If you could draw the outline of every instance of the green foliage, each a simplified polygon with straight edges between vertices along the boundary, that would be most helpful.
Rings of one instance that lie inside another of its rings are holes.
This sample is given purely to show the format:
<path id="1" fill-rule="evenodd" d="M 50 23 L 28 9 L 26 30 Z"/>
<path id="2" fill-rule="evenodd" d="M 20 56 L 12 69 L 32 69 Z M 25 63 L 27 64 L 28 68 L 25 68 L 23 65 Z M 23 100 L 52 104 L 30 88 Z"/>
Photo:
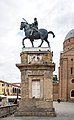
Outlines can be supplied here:
<path id="1" fill-rule="evenodd" d="M 15 100 L 15 98 L 11 99 L 13 98 L 8 99 L 9 102 L 14 102 Z"/>

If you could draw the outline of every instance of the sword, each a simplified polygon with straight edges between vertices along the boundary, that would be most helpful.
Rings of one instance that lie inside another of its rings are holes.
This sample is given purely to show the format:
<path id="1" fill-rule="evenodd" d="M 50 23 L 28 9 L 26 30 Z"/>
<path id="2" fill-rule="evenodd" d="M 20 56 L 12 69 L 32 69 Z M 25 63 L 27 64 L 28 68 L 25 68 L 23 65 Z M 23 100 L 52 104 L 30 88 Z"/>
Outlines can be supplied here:
<path id="1" fill-rule="evenodd" d="M 28 24 L 28 23 L 23 17 L 22 19 Z"/>

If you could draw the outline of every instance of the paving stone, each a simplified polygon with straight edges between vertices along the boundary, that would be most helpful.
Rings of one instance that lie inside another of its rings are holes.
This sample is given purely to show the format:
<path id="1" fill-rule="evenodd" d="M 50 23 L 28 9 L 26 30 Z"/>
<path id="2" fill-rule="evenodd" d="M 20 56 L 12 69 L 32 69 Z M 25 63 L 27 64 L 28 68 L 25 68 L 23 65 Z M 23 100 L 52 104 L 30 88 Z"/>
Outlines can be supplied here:
<path id="1" fill-rule="evenodd" d="M 14 115 L 8 116 L 4 118 L 0 118 L 0 120 L 74 120 L 74 103 L 66 102 L 62 102 L 60 103 L 54 102 L 54 106 L 56 110 L 57 116 L 55 117 L 14 117 Z"/>

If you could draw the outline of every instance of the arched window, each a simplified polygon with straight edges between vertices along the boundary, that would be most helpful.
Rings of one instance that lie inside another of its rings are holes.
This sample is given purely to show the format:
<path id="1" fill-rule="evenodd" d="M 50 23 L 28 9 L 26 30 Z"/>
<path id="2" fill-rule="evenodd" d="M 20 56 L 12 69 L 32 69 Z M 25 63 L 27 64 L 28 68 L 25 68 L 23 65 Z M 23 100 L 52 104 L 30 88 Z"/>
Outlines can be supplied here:
<path id="1" fill-rule="evenodd" d="M 74 90 L 71 90 L 71 97 L 74 97 Z"/>
<path id="2" fill-rule="evenodd" d="M 13 87 L 13 89 L 13 94 L 15 91 Z"/>
<path id="3" fill-rule="evenodd" d="M 20 93 L 20 89 L 18 89 L 19 94 Z"/>
<path id="4" fill-rule="evenodd" d="M 73 67 L 71 67 L 71 74 L 73 74 Z"/>
<path id="5" fill-rule="evenodd" d="M 70 60 L 73 61 L 73 59 Z"/>
<path id="6" fill-rule="evenodd" d="M 71 82 L 74 83 L 74 79 L 72 79 Z"/>
<path id="7" fill-rule="evenodd" d="M 15 87 L 15 93 L 17 93 L 17 89 Z"/>

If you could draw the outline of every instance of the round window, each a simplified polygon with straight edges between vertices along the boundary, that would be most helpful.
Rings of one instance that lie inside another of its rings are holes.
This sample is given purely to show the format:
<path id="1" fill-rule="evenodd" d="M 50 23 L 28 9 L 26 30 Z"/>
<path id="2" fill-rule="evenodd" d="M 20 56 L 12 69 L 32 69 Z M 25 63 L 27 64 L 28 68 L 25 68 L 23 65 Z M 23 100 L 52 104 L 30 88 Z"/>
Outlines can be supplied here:
<path id="1" fill-rule="evenodd" d="M 74 83 L 74 79 L 72 79 L 71 82 Z"/>

